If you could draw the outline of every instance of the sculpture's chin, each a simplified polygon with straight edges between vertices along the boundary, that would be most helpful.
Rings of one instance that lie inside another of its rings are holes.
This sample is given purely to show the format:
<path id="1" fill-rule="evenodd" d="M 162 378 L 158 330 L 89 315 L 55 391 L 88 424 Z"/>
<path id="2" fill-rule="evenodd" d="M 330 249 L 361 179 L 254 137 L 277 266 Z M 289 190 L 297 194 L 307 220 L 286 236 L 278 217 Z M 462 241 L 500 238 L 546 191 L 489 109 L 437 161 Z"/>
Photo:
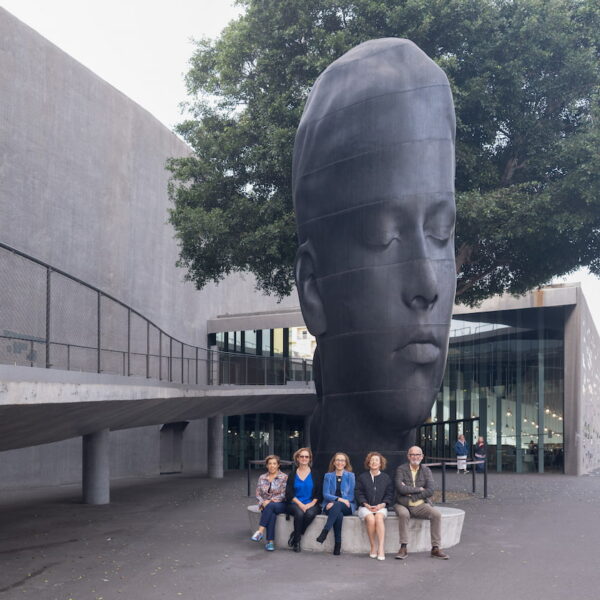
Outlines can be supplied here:
<path id="1" fill-rule="evenodd" d="M 436 392 L 433 388 L 427 389 L 414 389 L 391 390 L 376 392 L 355 393 L 350 395 L 337 395 L 330 397 L 325 396 L 319 408 L 320 431 L 324 437 L 342 438 L 348 441 L 364 438 L 372 441 L 395 438 L 422 425 L 429 416 Z"/>
<path id="2" fill-rule="evenodd" d="M 416 388 L 390 391 L 370 394 L 369 401 L 365 403 L 364 408 L 358 410 L 369 412 L 370 420 L 374 420 L 398 431 L 404 431 L 416 428 L 424 423 L 429 416 L 438 390 L 431 387 L 430 389 Z"/>

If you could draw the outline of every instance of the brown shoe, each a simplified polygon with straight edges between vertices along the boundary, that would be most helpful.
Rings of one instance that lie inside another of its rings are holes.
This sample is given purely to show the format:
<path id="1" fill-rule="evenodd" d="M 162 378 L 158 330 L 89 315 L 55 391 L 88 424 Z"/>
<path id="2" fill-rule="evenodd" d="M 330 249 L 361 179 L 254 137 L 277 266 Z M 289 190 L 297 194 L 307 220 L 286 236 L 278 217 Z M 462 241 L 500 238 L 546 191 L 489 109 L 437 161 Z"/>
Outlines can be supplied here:
<path id="1" fill-rule="evenodd" d="M 401 547 L 398 552 L 395 556 L 395 559 L 402 560 L 406 559 L 408 555 L 407 548 L 405 547 Z"/>
<path id="2" fill-rule="evenodd" d="M 431 557 L 445 560 L 449 559 L 449 556 L 442 551 L 439 547 L 433 547 L 431 551 Z"/>

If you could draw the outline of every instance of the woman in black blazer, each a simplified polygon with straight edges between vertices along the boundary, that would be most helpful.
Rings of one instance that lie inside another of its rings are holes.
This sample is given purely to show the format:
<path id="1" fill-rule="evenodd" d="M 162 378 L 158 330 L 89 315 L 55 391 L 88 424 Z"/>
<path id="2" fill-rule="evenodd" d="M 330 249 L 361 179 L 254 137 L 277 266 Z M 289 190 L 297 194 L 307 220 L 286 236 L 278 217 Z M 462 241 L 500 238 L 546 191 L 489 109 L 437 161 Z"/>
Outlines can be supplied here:
<path id="1" fill-rule="evenodd" d="M 378 452 L 370 452 L 366 457 L 364 463 L 367 470 L 358 476 L 356 483 L 356 495 L 358 506 L 358 516 L 365 522 L 370 543 L 370 558 L 381 560 L 385 560 L 385 522 L 388 512 L 388 506 L 392 505 L 394 488 L 392 480 L 383 470 L 387 465 L 386 459 Z"/>
<path id="2" fill-rule="evenodd" d="M 300 539 L 308 527 L 320 512 L 321 488 L 322 476 L 311 469 L 312 461 L 312 453 L 310 448 L 300 448 L 293 454 L 293 459 L 296 466 L 293 472 L 289 475 L 286 488 L 286 499 L 288 503 L 287 513 L 294 517 L 294 529 L 288 541 L 288 545 L 293 548 L 295 552 L 301 552 Z"/>

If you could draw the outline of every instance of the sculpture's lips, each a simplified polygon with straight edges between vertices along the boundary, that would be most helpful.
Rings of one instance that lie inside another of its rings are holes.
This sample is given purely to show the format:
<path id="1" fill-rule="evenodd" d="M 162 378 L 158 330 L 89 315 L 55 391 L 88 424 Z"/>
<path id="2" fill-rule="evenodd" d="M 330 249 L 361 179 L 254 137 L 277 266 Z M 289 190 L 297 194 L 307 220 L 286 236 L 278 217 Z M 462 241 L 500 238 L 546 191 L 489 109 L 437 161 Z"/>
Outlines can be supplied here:
<path id="1" fill-rule="evenodd" d="M 437 361 L 440 356 L 440 348 L 434 343 L 430 341 L 413 341 L 415 342 L 410 342 L 398 350 L 398 354 L 403 358 L 411 362 L 418 364 L 426 364 Z"/>

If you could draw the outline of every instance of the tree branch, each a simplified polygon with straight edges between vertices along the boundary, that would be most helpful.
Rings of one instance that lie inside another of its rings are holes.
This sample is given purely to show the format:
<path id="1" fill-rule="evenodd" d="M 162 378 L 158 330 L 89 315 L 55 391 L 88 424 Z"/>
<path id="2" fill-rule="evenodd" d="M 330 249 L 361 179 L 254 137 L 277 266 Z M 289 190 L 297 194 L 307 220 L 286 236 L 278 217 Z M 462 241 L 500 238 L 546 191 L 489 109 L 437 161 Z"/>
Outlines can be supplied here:
<path id="1" fill-rule="evenodd" d="M 457 288 L 456 293 L 456 297 L 459 297 L 473 287 L 478 282 L 485 277 L 489 275 L 496 269 L 497 265 L 494 265 L 493 267 L 473 278 L 469 280 L 463 285 Z"/>

